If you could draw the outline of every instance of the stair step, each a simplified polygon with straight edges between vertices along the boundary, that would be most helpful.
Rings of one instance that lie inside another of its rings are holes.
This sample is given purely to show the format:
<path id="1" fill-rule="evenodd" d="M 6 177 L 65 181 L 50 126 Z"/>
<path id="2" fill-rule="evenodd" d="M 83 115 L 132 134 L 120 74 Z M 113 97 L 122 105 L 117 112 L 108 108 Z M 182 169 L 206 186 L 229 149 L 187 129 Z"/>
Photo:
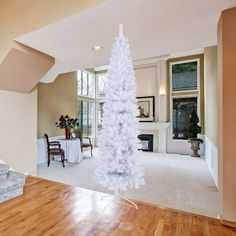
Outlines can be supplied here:
<path id="1" fill-rule="evenodd" d="M 0 195 L 0 203 L 2 203 L 9 200 L 19 196 L 23 194 L 23 187 L 20 188 L 19 188 L 12 190 L 12 191 L 1 194 Z"/>
<path id="2" fill-rule="evenodd" d="M 0 186 L 0 196 L 3 193 L 5 193 L 13 190 L 19 188 L 23 187 L 25 183 L 25 175 L 21 173 L 14 171 L 9 171 L 7 178 L 7 180 L 1 183 Z"/>
<path id="3" fill-rule="evenodd" d="M 7 179 L 4 181 L 0 183 L 0 203 L 4 202 L 11 199 L 21 195 L 23 194 L 23 188 L 25 184 L 25 180 L 26 176 L 24 174 L 17 172 L 13 171 L 9 171 L 7 174 Z"/>
<path id="4" fill-rule="evenodd" d="M 0 182 L 5 181 L 7 178 L 9 170 L 9 166 L 5 164 L 0 163 Z"/>
<path id="5" fill-rule="evenodd" d="M 9 166 L 5 164 L 0 163 L 0 175 L 3 174 L 7 173 L 9 170 Z"/>

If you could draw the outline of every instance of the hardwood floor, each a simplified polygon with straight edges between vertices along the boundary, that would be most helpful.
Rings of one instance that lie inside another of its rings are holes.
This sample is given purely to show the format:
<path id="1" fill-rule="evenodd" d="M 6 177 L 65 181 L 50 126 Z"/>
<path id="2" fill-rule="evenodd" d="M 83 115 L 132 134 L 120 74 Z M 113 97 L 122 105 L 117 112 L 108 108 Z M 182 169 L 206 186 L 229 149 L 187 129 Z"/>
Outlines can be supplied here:
<path id="1" fill-rule="evenodd" d="M 106 235 L 133 236 L 172 236 L 174 235 L 187 236 L 193 235 L 198 236 L 202 235 L 206 236 L 231 235 L 236 235 L 236 229 L 222 226 L 218 220 L 163 208 L 143 203 L 137 203 L 139 208 L 138 210 L 114 201 L 114 197 L 106 194 L 66 185 L 50 181 L 28 176 L 24 195 L 4 203 L 0 205 L 0 236 L 10 236 L 27 235 L 31 236 L 54 235 L 58 236 L 62 235 L 89 236 L 93 235 L 102 236 Z"/>

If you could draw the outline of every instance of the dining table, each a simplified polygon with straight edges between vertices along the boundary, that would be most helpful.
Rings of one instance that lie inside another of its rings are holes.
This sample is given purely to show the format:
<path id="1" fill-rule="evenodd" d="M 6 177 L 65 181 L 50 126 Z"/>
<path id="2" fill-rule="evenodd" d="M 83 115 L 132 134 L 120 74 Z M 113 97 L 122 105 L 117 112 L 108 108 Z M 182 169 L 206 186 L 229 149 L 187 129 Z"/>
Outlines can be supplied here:
<path id="1" fill-rule="evenodd" d="M 67 162 L 76 163 L 76 162 L 80 162 L 82 159 L 82 154 L 81 150 L 80 139 L 76 138 L 77 139 L 68 139 L 60 138 L 58 141 L 60 142 L 61 146 L 65 153 L 65 158 Z"/>

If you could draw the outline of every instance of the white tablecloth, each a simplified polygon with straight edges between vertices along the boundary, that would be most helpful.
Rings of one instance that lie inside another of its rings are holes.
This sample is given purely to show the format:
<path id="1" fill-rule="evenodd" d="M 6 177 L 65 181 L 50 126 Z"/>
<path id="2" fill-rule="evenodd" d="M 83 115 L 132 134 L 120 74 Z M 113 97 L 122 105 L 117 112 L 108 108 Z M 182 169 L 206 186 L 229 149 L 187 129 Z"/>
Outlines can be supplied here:
<path id="1" fill-rule="evenodd" d="M 68 162 L 80 162 L 82 158 L 82 156 L 80 144 L 80 140 L 78 139 L 67 139 L 69 140 L 64 139 L 60 139 L 61 148 L 65 151 L 65 160 L 66 158 Z"/>

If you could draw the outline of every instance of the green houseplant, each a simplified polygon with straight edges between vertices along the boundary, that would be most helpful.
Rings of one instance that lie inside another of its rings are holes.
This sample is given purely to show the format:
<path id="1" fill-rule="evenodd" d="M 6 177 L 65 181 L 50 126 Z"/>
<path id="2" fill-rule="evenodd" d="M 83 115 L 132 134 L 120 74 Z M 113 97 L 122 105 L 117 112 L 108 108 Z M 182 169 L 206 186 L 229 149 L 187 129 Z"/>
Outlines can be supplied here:
<path id="1" fill-rule="evenodd" d="M 56 126 L 62 129 L 65 129 L 65 137 L 66 139 L 70 139 L 71 133 L 71 129 L 73 129 L 79 126 L 78 119 L 76 118 L 72 118 L 68 115 L 64 115 L 66 116 L 61 115 L 58 121 L 58 122 L 55 123 Z"/>
<path id="2" fill-rule="evenodd" d="M 193 151 L 192 157 L 200 157 L 200 154 L 199 156 L 198 152 L 200 149 L 200 143 L 203 143 L 203 140 L 199 138 L 198 139 L 198 134 L 202 133 L 201 132 L 201 126 L 198 125 L 199 121 L 199 119 L 196 110 L 193 110 L 190 117 L 190 124 L 189 128 L 190 136 L 189 141 L 191 144 L 191 148 Z"/>

